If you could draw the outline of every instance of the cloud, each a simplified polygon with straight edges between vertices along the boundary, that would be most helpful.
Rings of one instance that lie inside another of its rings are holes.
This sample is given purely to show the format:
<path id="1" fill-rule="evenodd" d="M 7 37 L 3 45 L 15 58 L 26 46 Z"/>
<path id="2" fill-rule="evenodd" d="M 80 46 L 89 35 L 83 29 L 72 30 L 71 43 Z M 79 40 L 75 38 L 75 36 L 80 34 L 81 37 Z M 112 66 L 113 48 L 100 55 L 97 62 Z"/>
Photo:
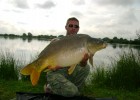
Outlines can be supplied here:
<path id="1" fill-rule="evenodd" d="M 16 13 L 23 13 L 23 11 L 14 9 L 12 11 Z"/>
<path id="2" fill-rule="evenodd" d="M 17 31 L 17 28 L 13 25 L 10 23 L 0 20 L 0 33 L 6 33 L 11 34 L 9 33 Z"/>
<path id="3" fill-rule="evenodd" d="M 16 7 L 24 9 L 28 9 L 29 7 L 28 2 L 27 4 L 27 0 L 14 0 L 14 2 L 13 2 Z"/>
<path id="4" fill-rule="evenodd" d="M 97 27 L 107 28 L 111 28 L 118 29 L 118 28 L 123 29 L 125 27 L 126 29 L 128 25 L 129 26 L 132 25 L 130 26 L 136 25 L 134 24 L 138 22 L 136 21 L 138 21 L 136 17 L 133 9 L 129 9 L 125 10 L 121 12 L 118 13 L 110 14 L 110 16 L 106 17 L 104 15 L 101 21 L 102 23 L 97 25 Z"/>
<path id="5" fill-rule="evenodd" d="M 26 25 L 28 23 L 22 22 L 18 22 L 16 23 Z"/>
<path id="6" fill-rule="evenodd" d="M 139 7 L 137 7 L 135 6 L 136 2 L 140 2 L 139 1 L 133 0 L 128 0 L 128 2 L 125 0 L 126 1 L 124 4 L 124 0 L 96 0 L 96 2 L 93 2 L 91 6 L 88 7 L 91 9 L 87 9 L 87 13 L 83 15 L 87 17 L 85 18 L 88 19 L 85 23 L 88 23 L 84 25 L 88 27 L 88 30 L 91 30 L 91 32 L 102 33 L 102 32 L 107 33 L 108 36 L 116 36 L 121 37 L 119 36 L 129 37 L 129 35 L 133 35 L 135 34 L 130 34 L 135 31 L 135 30 L 140 28 L 139 25 L 140 21 L 139 17 L 140 17 L 139 11 Z M 123 32 L 127 34 L 122 35 L 118 34 L 121 33 Z M 118 33 L 114 34 L 112 34 L 116 32 Z M 125 4 L 126 3 L 128 4 Z M 133 4 L 135 5 L 132 5 Z M 122 6 L 119 6 L 120 5 Z M 90 13 L 91 12 L 93 13 Z"/>
<path id="7" fill-rule="evenodd" d="M 126 6 L 131 5 L 135 3 L 140 3 L 139 0 L 96 0 L 96 3 L 100 5 L 109 5 L 122 6 Z M 94 1 L 93 3 L 95 3 Z"/>
<path id="8" fill-rule="evenodd" d="M 128 11 L 122 13 L 119 18 L 121 18 L 117 21 L 121 24 L 126 25 L 132 24 L 131 25 L 137 22 L 137 19 L 134 13 L 134 10 L 133 9 L 129 9 Z"/>
<path id="9" fill-rule="evenodd" d="M 29 31 L 37 34 L 41 33 L 54 34 L 58 35 L 58 33 L 65 33 L 64 27 L 66 19 L 69 17 L 73 16 L 78 18 L 80 22 L 80 32 L 82 33 L 86 33 L 95 35 L 97 37 L 110 37 L 117 36 L 117 35 L 125 38 L 127 36 L 134 35 L 134 31 L 135 31 L 140 28 L 139 24 L 140 22 L 140 9 L 139 4 L 140 6 L 140 0 L 87 0 L 59 0 L 61 1 L 55 0 L 4 0 L 0 0 L 1 15 L 0 16 L 0 32 L 3 33 L 18 33 L 22 33 L 26 31 L 27 32 Z M 48 10 L 46 12 L 46 9 L 50 9 Z M 133 31 L 133 34 L 129 34 L 132 33 Z"/>
<path id="10" fill-rule="evenodd" d="M 84 5 L 85 4 L 85 0 L 73 0 L 73 4 L 78 5 Z"/>
<path id="11" fill-rule="evenodd" d="M 74 11 L 69 14 L 72 16 L 79 17 L 79 18 L 83 16 L 83 14 L 78 11 Z"/>
<path id="12" fill-rule="evenodd" d="M 4 22 L 5 21 L 0 20 L 0 33 L 4 33 L 7 32 L 7 28 L 5 27 L 9 24 Z"/>
<path id="13" fill-rule="evenodd" d="M 45 8 L 49 8 L 49 9 L 53 7 L 55 7 L 55 6 L 54 2 L 50 1 L 47 1 L 42 4 L 37 4 L 37 7 L 45 9 Z"/>

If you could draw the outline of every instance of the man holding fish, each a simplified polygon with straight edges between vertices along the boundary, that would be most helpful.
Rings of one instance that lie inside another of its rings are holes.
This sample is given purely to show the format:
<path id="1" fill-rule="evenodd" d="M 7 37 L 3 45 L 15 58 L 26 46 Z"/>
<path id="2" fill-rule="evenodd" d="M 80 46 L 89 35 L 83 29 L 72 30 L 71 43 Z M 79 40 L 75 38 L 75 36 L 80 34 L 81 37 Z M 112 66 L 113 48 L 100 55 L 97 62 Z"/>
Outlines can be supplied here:
<path id="1" fill-rule="evenodd" d="M 57 71 L 52 71 L 47 73 L 47 83 L 44 87 L 45 92 L 50 92 L 61 95 L 68 97 L 78 95 L 80 94 L 79 91 L 82 87 L 83 86 L 86 79 L 88 75 L 90 70 L 90 66 L 88 65 L 87 64 L 88 56 L 86 59 L 86 56 L 82 62 L 81 60 L 81 63 L 77 65 L 75 69 L 71 75 L 68 75 L 67 71 L 68 69 L 68 67 L 56 70 Z M 65 27 L 66 31 L 66 35 L 68 36 L 69 35 L 74 35 L 78 33 L 80 27 L 79 26 L 79 20 L 74 17 L 72 17 L 68 19 Z M 55 41 L 54 39 L 52 42 Z"/>
<path id="2" fill-rule="evenodd" d="M 66 31 L 66 36 L 65 36 L 60 39 L 56 39 L 51 42 L 39 55 L 37 59 L 23 68 L 21 69 L 20 73 L 24 75 L 30 75 L 30 79 L 33 86 L 35 86 L 38 82 L 41 72 L 47 72 L 47 82 L 45 86 L 44 84 L 44 89 L 46 93 L 51 93 L 61 95 L 66 97 L 70 97 L 78 95 L 80 95 L 80 90 L 81 90 L 90 71 L 90 67 L 87 63 L 87 59 L 89 62 L 93 67 L 93 57 L 96 52 L 106 47 L 106 43 L 101 40 L 102 39 L 93 38 L 86 34 L 76 34 L 79 30 L 79 20 L 74 17 L 68 19 L 65 28 L 67 32 Z"/>

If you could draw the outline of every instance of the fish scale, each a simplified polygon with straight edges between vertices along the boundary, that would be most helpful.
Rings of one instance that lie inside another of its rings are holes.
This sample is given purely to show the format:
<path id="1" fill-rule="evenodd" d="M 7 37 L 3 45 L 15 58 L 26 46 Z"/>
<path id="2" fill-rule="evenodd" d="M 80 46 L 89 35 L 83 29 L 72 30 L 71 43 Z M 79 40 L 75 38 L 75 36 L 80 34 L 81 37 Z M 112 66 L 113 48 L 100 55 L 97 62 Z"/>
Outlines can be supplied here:
<path id="1" fill-rule="evenodd" d="M 74 70 L 77 64 L 81 63 L 80 62 L 85 60 L 85 58 L 89 57 L 89 61 L 92 66 L 93 64 L 93 55 L 98 51 L 106 47 L 107 45 L 105 42 L 100 39 L 94 38 L 91 37 L 91 36 L 84 34 L 76 34 L 78 35 L 74 35 L 66 36 L 60 39 L 58 39 L 55 41 L 53 41 L 48 45 L 42 51 L 39 55 L 37 59 L 31 63 L 21 69 L 20 73 L 24 75 L 30 75 L 31 80 L 32 84 L 32 85 L 36 85 L 38 82 L 41 72 L 45 71 L 44 70 L 48 71 L 49 70 L 56 70 L 60 68 L 67 67 L 69 67 L 68 72 L 68 74 L 71 74 Z"/>

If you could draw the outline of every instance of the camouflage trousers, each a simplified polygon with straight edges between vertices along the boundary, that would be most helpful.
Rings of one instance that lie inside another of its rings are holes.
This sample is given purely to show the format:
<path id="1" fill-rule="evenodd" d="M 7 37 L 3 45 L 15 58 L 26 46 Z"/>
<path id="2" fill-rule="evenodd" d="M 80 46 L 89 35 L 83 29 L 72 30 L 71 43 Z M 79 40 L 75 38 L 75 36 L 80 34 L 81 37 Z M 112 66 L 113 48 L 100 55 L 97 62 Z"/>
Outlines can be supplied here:
<path id="1" fill-rule="evenodd" d="M 61 95 L 66 97 L 70 97 L 73 96 L 78 95 L 80 94 L 79 90 L 81 89 L 84 84 L 87 77 L 90 71 L 90 67 L 91 66 L 87 65 L 84 67 L 80 67 L 78 64 L 75 69 L 71 75 L 68 74 L 68 68 L 64 68 L 54 71 L 49 71 L 47 74 L 47 84 L 49 84 L 52 92 L 55 94 Z"/>

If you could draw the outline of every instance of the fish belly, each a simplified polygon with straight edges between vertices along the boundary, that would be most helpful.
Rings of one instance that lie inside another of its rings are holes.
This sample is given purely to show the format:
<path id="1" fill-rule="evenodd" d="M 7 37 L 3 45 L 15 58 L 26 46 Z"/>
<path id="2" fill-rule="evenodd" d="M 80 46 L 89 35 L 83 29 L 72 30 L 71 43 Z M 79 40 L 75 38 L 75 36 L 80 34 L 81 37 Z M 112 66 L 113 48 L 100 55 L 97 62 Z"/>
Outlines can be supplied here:
<path id="1" fill-rule="evenodd" d="M 77 64 L 82 60 L 84 56 L 87 52 L 88 51 L 84 48 L 80 48 L 76 50 L 70 50 L 66 52 L 64 52 L 58 55 L 56 59 L 56 62 L 58 66 L 66 67 L 69 66 L 76 64 Z"/>

